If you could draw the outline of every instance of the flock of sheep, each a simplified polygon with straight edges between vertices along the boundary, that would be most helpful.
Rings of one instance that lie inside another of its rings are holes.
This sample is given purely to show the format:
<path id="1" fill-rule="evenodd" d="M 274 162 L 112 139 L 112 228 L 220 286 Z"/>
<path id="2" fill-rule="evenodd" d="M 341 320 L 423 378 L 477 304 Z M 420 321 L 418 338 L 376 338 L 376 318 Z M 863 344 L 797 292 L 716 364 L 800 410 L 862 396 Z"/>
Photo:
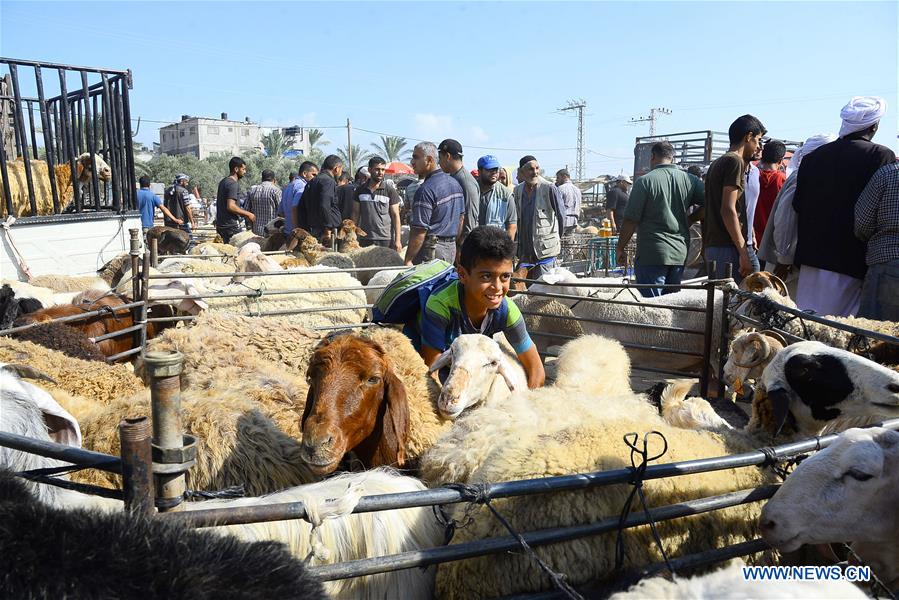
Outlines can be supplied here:
<path id="1" fill-rule="evenodd" d="M 458 523 L 452 545 L 508 535 L 489 507 L 479 503 L 446 505 L 440 521 L 431 506 L 352 514 L 361 496 L 418 491 L 446 484 L 482 485 L 630 467 L 632 454 L 622 438 L 629 433 L 660 432 L 667 448 L 656 464 L 730 455 L 899 416 L 899 373 L 858 354 L 858 343 L 813 327 L 812 341 L 791 344 L 772 332 L 735 331 L 724 375 L 731 388 L 754 387 L 749 424 L 741 429 L 719 416 L 705 399 L 687 396 L 692 382 L 674 381 L 657 397 L 631 389 L 631 364 L 640 345 L 695 349 L 702 336 L 676 335 L 674 328 L 703 330 L 705 311 L 674 311 L 671 307 L 704 308 L 707 293 L 688 290 L 653 300 L 631 297 L 629 290 L 581 287 L 563 270 L 514 300 L 529 311 L 529 329 L 542 350 L 555 354 L 549 385 L 532 391 L 504 340 L 466 335 L 458 338 L 432 369 L 449 368 L 449 376 L 440 386 L 405 336 L 388 326 L 338 330 L 363 323 L 367 305 L 397 270 L 362 270 L 358 278 L 330 267 L 387 267 L 401 264 L 390 253 L 354 247 L 350 234 L 341 253 L 326 253 L 310 235 L 281 236 L 281 240 L 238 238 L 233 246 L 201 243 L 194 251 L 207 257 L 164 259 L 150 285 L 152 302 L 195 317 L 190 326 L 159 328 L 147 343 L 147 350 L 176 350 L 185 357 L 181 377 L 182 425 L 198 439 L 197 464 L 186 475 L 189 490 L 218 490 L 242 484 L 249 497 L 183 503 L 184 511 L 302 501 L 312 521 L 292 520 L 187 530 L 146 531 L 163 548 L 182 535 L 181 545 L 210 547 L 205 559 L 217 552 L 246 553 L 246 566 L 232 559 L 207 592 L 243 576 L 254 581 L 271 576 L 272 595 L 292 597 L 413 598 L 492 597 L 550 589 L 553 583 L 525 552 L 480 556 L 433 566 L 325 582 L 323 587 L 304 573 L 304 568 L 438 547 L 447 543 L 445 521 Z M 844 541 L 894 590 L 899 585 L 897 491 L 899 433 L 880 428 L 846 430 L 832 445 L 800 463 L 765 508 L 755 502 L 656 523 L 656 532 L 669 558 L 764 537 L 774 549 L 750 557 L 753 564 L 770 564 L 802 545 Z M 119 455 L 117 426 L 124 417 L 151 414 L 142 361 L 127 366 L 73 355 L 73 351 L 3 335 L 0 339 L 3 387 L 0 429 Z M 632 488 L 619 484 L 581 490 L 493 499 L 491 506 L 518 532 L 588 524 L 619 514 Z M 771 468 L 744 467 L 647 480 L 641 486 L 649 506 L 659 507 L 777 482 Z M 590 536 L 535 548 L 536 554 L 574 586 L 617 581 L 615 533 Z M 32 516 L 49 522 L 68 518 L 84 528 L 67 553 L 90 541 L 88 525 L 124 519 L 119 501 L 28 483 L 45 508 Z M 690 579 L 649 579 L 614 597 L 699 597 L 725 589 L 749 597 L 758 592 L 733 568 Z M 12 281 L 0 313 L 20 323 L 36 312 L 65 302 L 64 291 L 36 292 Z M 664 559 L 648 525 L 623 530 L 625 572 Z M 781 585 L 776 587 L 792 598 L 865 595 L 851 584 Z M 56 466 L 58 462 L 0 447 L 0 464 L 14 472 Z M 4 490 L 21 505 L 22 483 L 0 477 L 0 520 L 15 514 Z M 117 488 L 118 475 L 85 469 L 68 476 L 74 482 Z M 107 291 L 129 281 L 126 260 L 102 270 Z M 262 251 L 279 241 L 298 250 L 294 256 L 271 256 Z M 767 279 L 752 290 L 789 303 Z M 193 590 L 199 579 L 187 574 L 169 589 Z M 297 577 L 292 593 L 278 592 L 288 572 Z M 58 582 L 49 572 L 43 590 L 52 596 Z M 651 455 L 662 450 L 660 437 L 648 437 Z M 633 327 L 634 323 L 670 325 L 670 331 Z M 625 293 L 629 304 L 598 303 L 594 298 L 621 299 Z M 111 559 L 110 578 L 127 567 Z M 127 542 L 100 537 L 110 549 Z M 65 277 L 43 281 L 59 290 Z M 151 560 L 162 571 L 165 557 Z"/>

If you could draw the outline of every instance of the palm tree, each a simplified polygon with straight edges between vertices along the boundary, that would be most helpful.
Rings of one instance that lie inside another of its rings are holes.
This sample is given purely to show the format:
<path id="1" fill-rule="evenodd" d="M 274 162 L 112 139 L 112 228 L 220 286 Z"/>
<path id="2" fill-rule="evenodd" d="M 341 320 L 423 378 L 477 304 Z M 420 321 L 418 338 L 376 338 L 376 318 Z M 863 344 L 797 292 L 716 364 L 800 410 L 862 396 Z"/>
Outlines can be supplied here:
<path id="1" fill-rule="evenodd" d="M 399 136 L 380 136 L 381 144 L 375 143 L 370 145 L 388 162 L 403 162 L 409 158 L 410 151 L 404 148 L 408 145 L 406 138 Z"/>
<path id="2" fill-rule="evenodd" d="M 290 149 L 293 142 L 292 136 L 285 136 L 281 131 L 276 129 L 261 138 L 261 142 L 265 153 L 268 157 L 280 158 L 284 152 Z"/>
<path id="3" fill-rule="evenodd" d="M 330 144 L 330 142 L 324 139 L 324 132 L 319 129 L 316 128 L 312 129 L 308 129 L 306 133 L 309 141 L 310 151 L 314 149 L 320 149 L 319 146 L 325 146 Z"/>
<path id="4" fill-rule="evenodd" d="M 364 163 L 371 157 L 371 153 L 361 147 L 361 145 L 353 144 L 352 147 L 352 165 L 346 147 L 337 149 L 337 154 L 344 162 L 348 169 L 352 168 L 356 169 Z"/>

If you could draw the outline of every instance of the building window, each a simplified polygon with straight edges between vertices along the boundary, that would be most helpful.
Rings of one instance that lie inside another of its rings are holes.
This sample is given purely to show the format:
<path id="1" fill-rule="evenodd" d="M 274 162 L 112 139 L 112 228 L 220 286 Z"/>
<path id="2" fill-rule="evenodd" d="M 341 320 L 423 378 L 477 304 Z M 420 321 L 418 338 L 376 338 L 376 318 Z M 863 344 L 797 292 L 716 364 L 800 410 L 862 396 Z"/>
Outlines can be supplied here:
<path id="1" fill-rule="evenodd" d="M 248 129 L 242 129 L 241 132 L 242 137 L 249 137 L 249 133 L 250 133 Z"/>
<path id="2" fill-rule="evenodd" d="M 233 132 L 233 128 L 232 127 L 228 127 L 227 130 L 228 133 L 232 133 Z"/>
<path id="3" fill-rule="evenodd" d="M 208 126 L 207 129 L 207 133 L 211 135 L 218 135 L 219 133 L 219 127 L 217 126 Z"/>
<path id="4" fill-rule="evenodd" d="M 164 133 L 162 133 L 161 140 L 164 142 L 166 139 L 166 134 Z"/>
<path id="5" fill-rule="evenodd" d="M 185 132 L 186 131 L 182 130 L 179 133 L 180 138 L 185 136 Z"/>
<path id="6" fill-rule="evenodd" d="M 190 135 L 196 135 L 197 131 L 197 130 L 196 126 L 191 126 L 190 129 Z"/>

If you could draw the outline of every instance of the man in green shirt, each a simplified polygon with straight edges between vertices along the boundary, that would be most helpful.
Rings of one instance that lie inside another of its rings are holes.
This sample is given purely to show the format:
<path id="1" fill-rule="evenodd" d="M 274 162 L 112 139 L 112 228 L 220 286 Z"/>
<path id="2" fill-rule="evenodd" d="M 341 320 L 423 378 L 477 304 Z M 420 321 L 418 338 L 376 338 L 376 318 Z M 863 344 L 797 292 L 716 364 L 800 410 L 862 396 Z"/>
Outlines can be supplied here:
<path id="1" fill-rule="evenodd" d="M 689 207 L 704 205 L 704 189 L 702 181 L 677 168 L 673 163 L 675 151 L 670 143 L 665 141 L 654 144 L 651 150 L 651 170 L 635 181 L 623 217 L 617 247 L 617 261 L 620 266 L 626 264 L 625 248 L 633 235 L 637 231 L 637 248 L 635 264 L 636 280 L 638 284 L 675 285 L 681 283 L 690 240 L 689 225 L 700 217 L 699 211 L 688 218 Z M 660 288 L 641 288 L 644 297 L 658 296 L 675 290 Z"/>

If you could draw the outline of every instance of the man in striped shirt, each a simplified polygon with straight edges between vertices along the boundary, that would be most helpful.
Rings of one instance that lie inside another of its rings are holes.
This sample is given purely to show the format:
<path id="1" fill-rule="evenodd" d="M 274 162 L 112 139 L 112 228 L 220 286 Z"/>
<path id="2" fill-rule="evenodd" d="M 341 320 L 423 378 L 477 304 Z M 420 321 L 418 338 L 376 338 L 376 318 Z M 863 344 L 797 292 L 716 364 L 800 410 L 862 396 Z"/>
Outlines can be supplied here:
<path id="1" fill-rule="evenodd" d="M 276 184 L 274 171 L 268 170 L 263 170 L 261 183 L 252 187 L 249 191 L 244 208 L 255 215 L 255 219 L 251 225 L 252 232 L 259 236 L 265 236 L 264 228 L 266 224 L 273 220 L 277 212 L 281 199 L 282 191 Z"/>
<path id="2" fill-rule="evenodd" d="M 854 231 L 857 238 L 866 242 L 866 263 L 868 267 L 863 283 L 858 316 L 878 320 L 899 321 L 899 163 L 894 161 L 881 167 L 869 181 L 857 201 L 854 211 L 855 220 Z"/>

